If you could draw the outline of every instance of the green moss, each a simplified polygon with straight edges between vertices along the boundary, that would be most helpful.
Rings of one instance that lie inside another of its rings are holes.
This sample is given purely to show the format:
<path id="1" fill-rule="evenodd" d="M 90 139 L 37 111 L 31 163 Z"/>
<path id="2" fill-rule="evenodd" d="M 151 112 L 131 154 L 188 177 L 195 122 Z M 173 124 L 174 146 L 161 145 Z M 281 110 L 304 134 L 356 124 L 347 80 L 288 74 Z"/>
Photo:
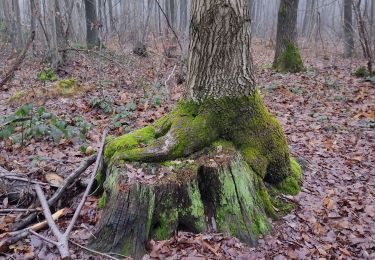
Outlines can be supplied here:
<path id="1" fill-rule="evenodd" d="M 276 185 L 276 187 L 280 192 L 285 193 L 291 195 L 297 195 L 300 191 L 300 187 L 302 179 L 302 170 L 300 166 L 297 161 L 293 158 L 291 156 L 290 161 L 292 172 L 292 174 L 283 180 L 283 181 Z"/>
<path id="2" fill-rule="evenodd" d="M 68 78 L 70 79 L 65 79 L 58 81 L 54 84 L 54 90 L 57 94 L 65 96 L 69 96 L 72 95 L 78 91 L 78 88 L 76 79 L 72 78 Z"/>
<path id="3" fill-rule="evenodd" d="M 356 77 L 365 77 L 369 75 L 368 71 L 366 67 L 362 66 L 363 67 L 359 67 L 354 73 Z"/>
<path id="4" fill-rule="evenodd" d="M 112 192 L 116 192 L 116 187 L 115 187 L 118 180 L 119 169 L 118 169 L 114 166 L 113 166 L 110 173 L 108 177 L 104 176 L 103 177 L 103 172 L 99 171 L 96 175 L 96 180 L 97 184 L 96 184 L 101 191 L 100 193 L 103 193 L 99 200 L 98 207 L 99 208 L 101 209 L 105 207 L 107 200 L 107 193 Z"/>
<path id="5" fill-rule="evenodd" d="M 290 72 L 294 73 L 299 72 L 304 70 L 303 62 L 298 48 L 295 43 L 289 42 L 291 41 L 287 41 L 286 40 L 284 49 L 279 55 L 276 59 L 274 63 L 274 68 L 279 72 Z"/>
<path id="6" fill-rule="evenodd" d="M 117 138 L 111 141 L 106 147 L 104 155 L 107 160 L 111 158 L 115 153 L 121 153 L 125 151 L 130 150 L 139 146 L 140 145 L 145 145 L 149 144 L 152 140 L 154 140 L 156 132 L 155 133 L 155 128 L 152 126 L 148 126 L 146 127 L 145 127 L 130 133 Z"/>
<path id="7" fill-rule="evenodd" d="M 178 219 L 178 211 L 176 210 L 172 210 L 168 212 L 164 212 L 161 214 L 159 216 L 158 222 L 156 227 L 154 230 L 154 238 L 157 240 L 163 240 L 167 239 L 173 235 L 173 232 L 175 228 L 176 223 Z"/>
<path id="8" fill-rule="evenodd" d="M 279 8 L 279 15 L 281 16 L 285 16 L 287 11 L 287 8 L 285 4 L 281 4 Z"/>
<path id="9" fill-rule="evenodd" d="M 103 209 L 105 207 L 107 200 L 107 196 L 105 192 L 100 198 L 98 202 L 98 207 L 99 209 Z"/>

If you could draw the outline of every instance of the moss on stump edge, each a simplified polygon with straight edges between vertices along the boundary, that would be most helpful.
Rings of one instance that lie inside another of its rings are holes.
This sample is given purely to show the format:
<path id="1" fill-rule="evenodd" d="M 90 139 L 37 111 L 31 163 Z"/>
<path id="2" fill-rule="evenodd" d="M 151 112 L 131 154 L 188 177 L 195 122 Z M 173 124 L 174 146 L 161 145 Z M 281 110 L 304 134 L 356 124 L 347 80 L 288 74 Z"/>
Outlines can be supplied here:
<path id="1" fill-rule="evenodd" d="M 280 206 L 279 193 L 285 193 L 293 195 L 298 193 L 302 175 L 301 169 L 295 159 L 290 157 L 286 139 L 277 120 L 269 114 L 260 97 L 260 93 L 256 91 L 253 96 L 234 98 L 210 99 L 200 105 L 191 101 L 183 101 L 178 104 L 175 110 L 151 125 L 110 141 L 106 147 L 103 167 L 97 176 L 97 182 L 105 190 L 99 205 L 104 208 L 103 216 L 98 226 L 97 238 L 89 242 L 92 248 L 106 252 L 110 251 L 140 257 L 145 251 L 145 242 L 152 238 L 159 240 L 170 238 L 177 230 L 196 232 L 216 231 L 232 235 L 251 245 L 255 244 L 258 237 L 271 231 L 268 218 L 277 218 L 279 213 L 274 210 Z M 144 173 L 140 179 L 134 178 L 134 172 Z M 292 208 L 284 205 L 282 212 Z"/>
<path id="2" fill-rule="evenodd" d="M 304 71 L 304 67 L 300 52 L 297 46 L 293 43 L 288 41 L 285 45 L 284 49 L 275 60 L 273 66 L 274 69 L 278 72 L 284 73 L 287 72 L 295 73 L 299 72 Z"/>

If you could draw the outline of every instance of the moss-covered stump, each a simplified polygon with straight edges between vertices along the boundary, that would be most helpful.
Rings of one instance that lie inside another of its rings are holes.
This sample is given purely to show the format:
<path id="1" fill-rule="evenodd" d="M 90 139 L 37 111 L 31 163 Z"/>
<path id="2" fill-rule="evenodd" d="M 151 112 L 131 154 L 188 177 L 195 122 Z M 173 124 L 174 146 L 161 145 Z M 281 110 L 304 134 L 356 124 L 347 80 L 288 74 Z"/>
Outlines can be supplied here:
<path id="1" fill-rule="evenodd" d="M 284 47 L 280 53 L 275 59 L 274 64 L 273 62 L 273 67 L 276 71 L 284 73 L 285 72 L 290 72 L 295 73 L 300 72 L 304 70 L 304 67 L 300 52 L 297 46 L 293 43 L 288 41 L 289 42 L 286 42 Z"/>
<path id="2" fill-rule="evenodd" d="M 106 252 L 116 252 L 137 257 L 145 253 L 145 244 L 150 239 L 167 239 L 178 230 L 186 230 L 194 232 L 215 231 L 233 235 L 250 244 L 254 244 L 258 236 L 270 231 L 268 217 L 276 217 L 275 209 L 281 207 L 280 212 L 289 207 L 278 199 L 280 193 L 298 194 L 301 178 L 301 170 L 297 162 L 290 157 L 286 139 L 278 122 L 268 112 L 261 100 L 259 93 L 255 91 L 254 95 L 234 98 L 207 99 L 204 103 L 189 101 L 181 101 L 174 111 L 153 124 L 113 140 L 109 140 L 105 151 L 103 169 L 98 173 L 97 182 L 105 189 L 99 205 L 105 208 L 96 235 L 89 245 L 94 249 Z"/>
<path id="3" fill-rule="evenodd" d="M 105 192 L 101 200 L 101 206 L 104 206 L 104 212 L 94 239 L 90 243 L 91 247 L 103 252 L 115 252 L 136 257 L 142 256 L 146 251 L 146 242 L 151 239 L 160 240 L 169 239 L 178 229 L 197 233 L 208 231 L 221 232 L 235 236 L 247 243 L 253 245 L 259 235 L 268 233 L 270 229 L 268 218 L 275 216 L 275 212 L 266 189 L 261 178 L 246 164 L 241 154 L 237 152 L 233 146 L 226 142 L 218 142 L 210 149 L 180 161 L 171 161 L 163 163 L 145 164 L 137 163 L 125 164 L 119 161 L 111 166 L 110 175 L 104 184 Z"/>

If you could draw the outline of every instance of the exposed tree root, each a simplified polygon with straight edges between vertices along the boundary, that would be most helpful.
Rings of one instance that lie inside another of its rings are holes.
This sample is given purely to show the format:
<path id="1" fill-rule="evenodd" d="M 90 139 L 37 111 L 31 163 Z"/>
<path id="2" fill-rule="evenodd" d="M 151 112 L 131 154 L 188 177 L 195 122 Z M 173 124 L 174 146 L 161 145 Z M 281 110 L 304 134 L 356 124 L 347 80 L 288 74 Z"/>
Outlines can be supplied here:
<path id="1" fill-rule="evenodd" d="M 104 167 L 97 175 L 97 182 L 103 186 L 105 192 L 101 200 L 101 206 L 105 206 L 103 216 L 98 228 L 98 239 L 92 240 L 91 245 L 94 249 L 102 251 L 114 251 L 139 257 L 144 251 L 145 242 L 149 239 L 166 239 L 179 229 L 195 232 L 212 231 L 224 232 L 238 237 L 245 242 L 254 244 L 258 235 L 268 233 L 270 228 L 266 217 L 276 217 L 274 205 L 279 208 L 285 206 L 276 196 L 272 199 L 269 194 L 298 194 L 301 177 L 301 170 L 297 162 L 290 157 L 286 139 L 278 122 L 267 112 L 257 91 L 253 96 L 237 98 L 227 98 L 207 100 L 203 105 L 188 101 L 180 102 L 175 110 L 152 125 L 115 139 L 109 141 L 105 153 Z M 127 175 L 126 164 L 152 176 L 164 171 L 166 166 L 172 166 L 173 174 L 163 175 L 155 182 L 131 181 Z M 180 163 L 174 163 L 177 158 Z"/>

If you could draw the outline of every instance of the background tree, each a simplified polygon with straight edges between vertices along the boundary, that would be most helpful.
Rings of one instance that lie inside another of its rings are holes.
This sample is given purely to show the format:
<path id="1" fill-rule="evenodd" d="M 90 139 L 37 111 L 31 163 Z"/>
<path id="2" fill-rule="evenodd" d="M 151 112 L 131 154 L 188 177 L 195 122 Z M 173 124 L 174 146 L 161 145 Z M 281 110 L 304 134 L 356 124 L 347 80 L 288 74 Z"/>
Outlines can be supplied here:
<path id="1" fill-rule="evenodd" d="M 250 50 L 250 19 L 246 0 L 193 0 L 191 11 L 190 39 L 188 59 L 188 81 L 185 96 L 173 111 L 152 125 L 115 139 L 108 144 L 105 152 L 104 167 L 97 177 L 99 184 L 104 184 L 105 193 L 101 200 L 101 206 L 105 206 L 95 239 L 91 240 L 91 247 L 103 251 L 120 252 L 138 258 L 145 252 L 145 242 L 151 238 L 162 240 L 172 236 L 176 230 L 185 230 L 194 232 L 211 231 L 224 232 L 238 237 L 248 243 L 253 244 L 259 234 L 266 234 L 270 229 L 267 218 L 276 214 L 271 202 L 265 182 L 274 193 L 280 191 L 295 194 L 299 191 L 300 169 L 295 160 L 290 158 L 287 142 L 280 125 L 269 113 L 263 104 L 255 83 L 254 69 Z M 163 173 L 166 166 L 174 168 L 173 172 L 154 183 L 143 181 L 132 181 L 127 178 L 128 169 L 126 164 L 137 171 L 155 174 Z M 211 164 L 210 158 L 227 158 Z"/>
<path id="2" fill-rule="evenodd" d="M 23 46 L 23 39 L 22 35 L 21 18 L 20 9 L 18 0 L 4 0 L 3 3 L 3 10 L 5 18 L 6 32 L 9 38 L 10 42 L 12 42 L 14 47 L 16 50 L 20 50 Z"/>
<path id="3" fill-rule="evenodd" d="M 354 34 L 352 16 L 353 16 L 352 5 L 353 4 L 352 0 L 344 0 L 344 51 L 344 55 L 347 59 L 348 58 L 352 57 L 353 53 L 354 45 Z"/>
<path id="4" fill-rule="evenodd" d="M 51 63 L 51 67 L 55 69 L 57 69 L 60 64 L 62 60 L 58 48 L 57 28 L 56 21 L 56 2 L 52 0 L 53 1 L 47 1 L 45 2 L 46 14 L 46 36 L 48 44 L 49 50 L 48 52 Z"/>
<path id="5" fill-rule="evenodd" d="M 313 26 L 316 15 L 316 0 L 307 0 L 304 12 L 303 22 L 302 29 L 302 34 L 304 37 L 308 37 L 310 36 L 313 29 Z"/>
<path id="6" fill-rule="evenodd" d="M 273 66 L 277 71 L 286 72 L 298 72 L 303 70 L 303 64 L 302 59 L 299 52 L 297 40 L 297 32 L 296 28 L 297 20 L 297 12 L 298 8 L 299 0 L 281 0 L 279 8 L 278 17 L 277 29 L 276 46 L 275 54 Z"/>
<path id="7" fill-rule="evenodd" d="M 88 47 L 91 48 L 99 45 L 98 26 L 99 26 L 97 16 L 96 0 L 84 0 L 85 5 L 86 23 L 86 42 Z"/>

